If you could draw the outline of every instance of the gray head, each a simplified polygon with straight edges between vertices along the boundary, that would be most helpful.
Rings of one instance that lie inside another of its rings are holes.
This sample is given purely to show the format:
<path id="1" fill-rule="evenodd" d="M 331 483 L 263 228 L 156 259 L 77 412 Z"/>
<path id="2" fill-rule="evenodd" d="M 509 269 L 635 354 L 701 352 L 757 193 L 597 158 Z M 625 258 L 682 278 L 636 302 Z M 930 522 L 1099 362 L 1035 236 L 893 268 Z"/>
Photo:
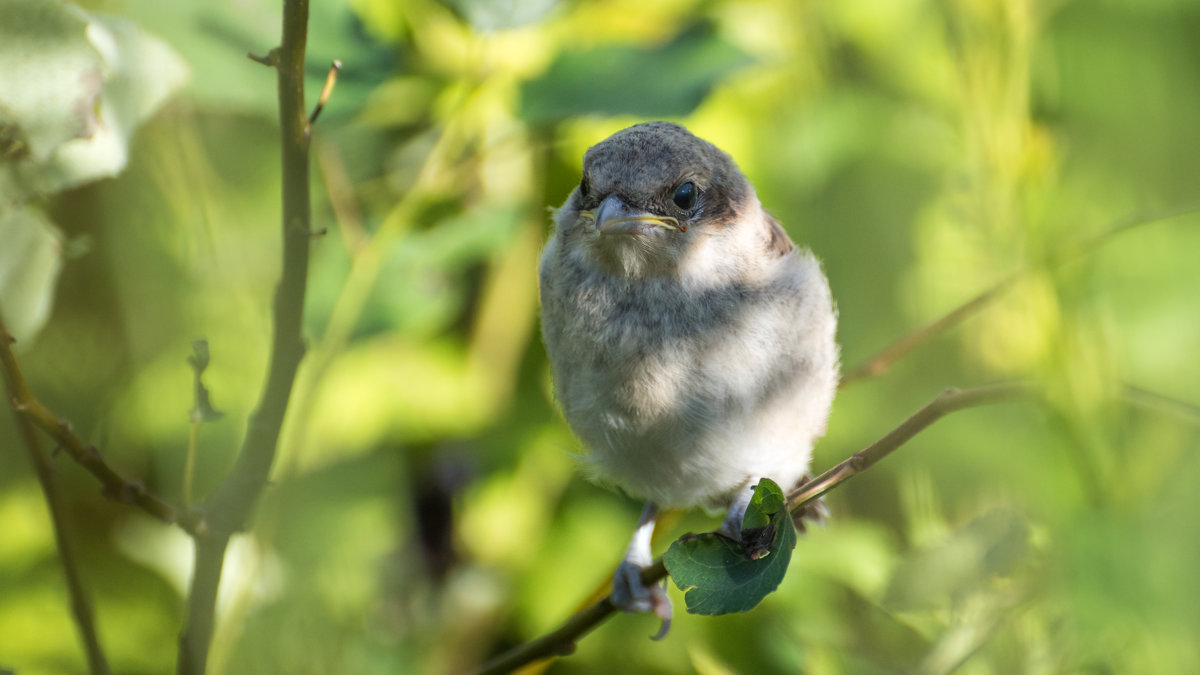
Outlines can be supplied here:
<path id="1" fill-rule="evenodd" d="M 736 223 L 747 209 L 759 207 L 752 187 L 727 154 L 678 125 L 665 122 L 650 122 L 626 128 L 586 151 L 582 179 L 558 214 L 559 234 L 565 238 L 581 237 L 580 243 L 613 271 L 636 276 L 669 274 L 699 237 L 714 234 Z"/>

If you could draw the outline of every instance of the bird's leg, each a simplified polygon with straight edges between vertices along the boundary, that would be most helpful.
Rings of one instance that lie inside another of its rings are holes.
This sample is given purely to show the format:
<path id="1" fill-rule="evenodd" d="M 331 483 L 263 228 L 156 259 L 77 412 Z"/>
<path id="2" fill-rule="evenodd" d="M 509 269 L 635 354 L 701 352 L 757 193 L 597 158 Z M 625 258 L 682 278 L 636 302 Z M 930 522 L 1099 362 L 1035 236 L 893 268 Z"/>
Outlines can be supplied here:
<path id="1" fill-rule="evenodd" d="M 642 582 L 641 573 L 652 564 L 651 540 L 658 512 L 657 506 L 652 502 L 647 502 L 641 516 L 626 553 L 614 576 L 611 599 L 615 607 L 626 612 L 654 613 L 662 622 L 662 627 L 654 639 L 660 639 L 665 636 L 669 628 L 672 610 L 665 588 L 666 580 L 662 586 L 653 584 L 648 586 Z"/>

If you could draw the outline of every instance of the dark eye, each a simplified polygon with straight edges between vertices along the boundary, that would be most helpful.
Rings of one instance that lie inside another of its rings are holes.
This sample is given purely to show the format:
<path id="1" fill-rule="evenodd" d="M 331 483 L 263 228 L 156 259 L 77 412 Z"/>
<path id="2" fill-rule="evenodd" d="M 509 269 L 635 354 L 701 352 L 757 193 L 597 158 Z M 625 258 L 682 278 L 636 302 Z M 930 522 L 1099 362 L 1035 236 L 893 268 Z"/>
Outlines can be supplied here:
<path id="1" fill-rule="evenodd" d="M 687 181 L 677 187 L 673 196 L 673 201 L 681 210 L 689 210 L 695 205 L 697 191 L 693 182 Z"/>
<path id="2" fill-rule="evenodd" d="M 590 190 L 590 183 L 587 177 L 585 175 L 581 180 L 579 187 L 579 192 L 581 197 L 586 198 Z"/>

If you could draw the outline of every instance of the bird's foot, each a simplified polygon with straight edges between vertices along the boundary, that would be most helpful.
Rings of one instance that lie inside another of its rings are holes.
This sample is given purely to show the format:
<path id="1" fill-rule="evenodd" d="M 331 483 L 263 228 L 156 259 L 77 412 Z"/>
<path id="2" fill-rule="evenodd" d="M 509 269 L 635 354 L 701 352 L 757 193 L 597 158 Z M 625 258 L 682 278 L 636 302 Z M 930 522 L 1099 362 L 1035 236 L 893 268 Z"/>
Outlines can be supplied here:
<path id="1" fill-rule="evenodd" d="M 744 555 L 751 560 L 757 560 L 769 553 L 776 531 L 776 521 L 763 527 L 747 528 L 742 528 L 745 508 L 738 509 L 736 503 L 723 522 L 719 534 L 731 540 L 740 546 Z"/>
<path id="2" fill-rule="evenodd" d="M 611 597 L 614 606 L 627 613 L 652 613 L 662 621 L 660 630 L 652 639 L 656 640 L 663 639 L 669 630 L 672 614 L 671 603 L 666 592 L 666 579 L 661 585 L 655 584 L 646 585 L 642 580 L 643 567 L 634 562 L 626 560 L 619 565 L 613 579 L 613 585 Z"/>

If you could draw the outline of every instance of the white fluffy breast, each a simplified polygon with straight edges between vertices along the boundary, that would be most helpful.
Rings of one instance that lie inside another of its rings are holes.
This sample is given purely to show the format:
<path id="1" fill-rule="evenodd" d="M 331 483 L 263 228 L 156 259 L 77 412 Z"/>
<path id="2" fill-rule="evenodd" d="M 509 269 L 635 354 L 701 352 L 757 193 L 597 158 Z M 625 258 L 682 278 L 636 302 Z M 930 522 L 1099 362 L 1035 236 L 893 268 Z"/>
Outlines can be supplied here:
<path id="1" fill-rule="evenodd" d="M 813 443 L 823 432 L 838 378 L 834 313 L 828 285 L 817 261 L 807 251 L 755 261 L 743 241 L 715 241 L 696 249 L 697 260 L 708 261 L 720 251 L 719 273 L 622 280 L 595 268 L 556 238 L 546 247 L 541 265 L 544 338 L 554 374 L 556 396 L 570 425 L 591 452 L 587 463 L 594 479 L 670 508 L 718 503 L 754 476 L 768 475 L 787 489 L 807 471 Z"/>

